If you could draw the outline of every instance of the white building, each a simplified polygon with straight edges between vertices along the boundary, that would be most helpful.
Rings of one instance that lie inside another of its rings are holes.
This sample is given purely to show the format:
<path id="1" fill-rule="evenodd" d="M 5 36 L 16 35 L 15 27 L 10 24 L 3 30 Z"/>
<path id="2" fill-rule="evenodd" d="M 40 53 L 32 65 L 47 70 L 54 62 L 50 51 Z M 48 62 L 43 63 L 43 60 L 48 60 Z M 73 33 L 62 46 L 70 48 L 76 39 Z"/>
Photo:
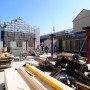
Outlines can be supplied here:
<path id="1" fill-rule="evenodd" d="M 40 28 L 36 26 L 32 26 L 32 25 L 27 23 L 20 18 L 18 18 L 13 20 L 5 22 L 0 22 L 0 41 L 1 39 L 1 31 L 5 30 L 3 31 L 13 32 L 17 32 L 30 33 L 35 34 L 36 38 L 35 36 L 36 40 L 36 44 L 39 45 L 40 45 Z"/>
<path id="2" fill-rule="evenodd" d="M 78 32 L 80 32 L 84 30 L 81 28 L 88 26 L 90 26 L 90 10 L 83 9 L 75 18 L 73 21 L 73 28 L 75 33 Z"/>

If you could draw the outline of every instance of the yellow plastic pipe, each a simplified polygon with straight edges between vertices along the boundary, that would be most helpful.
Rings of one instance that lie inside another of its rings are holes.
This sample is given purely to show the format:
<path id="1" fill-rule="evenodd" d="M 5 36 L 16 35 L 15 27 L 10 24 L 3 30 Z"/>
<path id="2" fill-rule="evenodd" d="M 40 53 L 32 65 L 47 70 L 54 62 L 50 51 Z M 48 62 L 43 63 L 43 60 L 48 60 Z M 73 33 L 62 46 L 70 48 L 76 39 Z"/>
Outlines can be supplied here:
<path id="1" fill-rule="evenodd" d="M 32 66 L 28 64 L 26 64 L 26 67 L 30 70 L 36 74 L 46 82 L 50 85 L 57 90 L 73 90 L 73 89 L 67 86 L 61 82 L 59 82 L 55 79 L 52 77 L 45 74 L 41 71 L 33 66 Z"/>

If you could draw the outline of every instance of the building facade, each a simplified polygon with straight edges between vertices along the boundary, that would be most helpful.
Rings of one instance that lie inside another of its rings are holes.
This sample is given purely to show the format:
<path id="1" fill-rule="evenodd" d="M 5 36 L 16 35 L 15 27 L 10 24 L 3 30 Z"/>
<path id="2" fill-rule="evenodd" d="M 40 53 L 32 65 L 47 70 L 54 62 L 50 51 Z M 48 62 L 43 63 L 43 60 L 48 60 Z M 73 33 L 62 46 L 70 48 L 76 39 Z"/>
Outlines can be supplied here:
<path id="1" fill-rule="evenodd" d="M 5 47 L 10 47 L 10 41 L 16 41 L 16 46 L 18 47 L 22 47 L 22 42 L 26 40 L 28 40 L 28 44 L 30 48 L 31 47 L 33 46 L 33 38 L 36 38 L 36 42 L 37 46 L 36 47 L 40 45 L 40 28 L 35 26 L 31 26 L 33 25 L 27 23 L 20 18 L 17 18 L 17 19 L 6 22 L 0 22 L 0 40 L 4 42 L 3 45 Z"/>
<path id="2" fill-rule="evenodd" d="M 62 52 L 64 48 L 63 45 L 64 45 L 63 42 L 64 38 L 74 37 L 72 36 L 74 36 L 73 29 L 69 29 L 61 31 L 52 33 L 55 35 L 54 38 L 54 47 L 56 47 L 56 51 L 58 52 Z M 44 49 L 46 45 L 47 46 L 49 47 L 49 52 L 51 52 L 51 38 L 50 34 L 48 34 L 40 36 L 41 47 L 42 46 L 44 46 Z"/>
<path id="3" fill-rule="evenodd" d="M 73 21 L 73 27 L 74 33 L 80 32 L 84 32 L 85 31 L 81 28 L 88 26 L 90 26 L 90 10 L 83 9 L 75 18 Z"/>

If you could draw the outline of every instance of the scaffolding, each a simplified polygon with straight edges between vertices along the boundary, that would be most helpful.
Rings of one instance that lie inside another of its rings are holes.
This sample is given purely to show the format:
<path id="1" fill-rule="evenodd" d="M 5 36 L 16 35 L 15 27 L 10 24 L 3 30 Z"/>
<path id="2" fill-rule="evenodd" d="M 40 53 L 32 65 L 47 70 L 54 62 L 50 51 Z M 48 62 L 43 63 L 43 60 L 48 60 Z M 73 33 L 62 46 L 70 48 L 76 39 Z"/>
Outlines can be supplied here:
<path id="1" fill-rule="evenodd" d="M 31 47 L 33 46 L 33 39 L 35 35 L 31 33 L 15 32 L 1 31 L 1 39 L 3 39 L 3 46 L 6 47 L 10 47 L 10 43 L 11 41 L 15 41 L 16 43 L 17 48 L 18 47 L 22 47 L 22 43 L 26 41 L 27 39 L 28 41 L 28 46 Z"/>

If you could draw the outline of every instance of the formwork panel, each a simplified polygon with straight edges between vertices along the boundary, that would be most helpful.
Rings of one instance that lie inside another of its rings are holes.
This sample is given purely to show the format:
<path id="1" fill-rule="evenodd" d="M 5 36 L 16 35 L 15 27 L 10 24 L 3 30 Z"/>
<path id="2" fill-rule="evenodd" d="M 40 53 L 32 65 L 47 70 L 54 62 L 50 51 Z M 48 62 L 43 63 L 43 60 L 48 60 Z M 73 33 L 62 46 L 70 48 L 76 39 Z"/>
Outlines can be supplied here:
<path id="1" fill-rule="evenodd" d="M 65 51 L 70 51 L 70 40 L 65 40 Z"/>
<path id="2" fill-rule="evenodd" d="M 79 51 L 80 47 L 79 49 L 80 45 L 80 40 L 79 39 L 75 39 L 74 41 L 75 45 L 74 50 L 75 52 L 79 52 Z"/>
<path id="3" fill-rule="evenodd" d="M 74 44 L 73 40 L 70 40 L 70 51 L 74 51 Z"/>

